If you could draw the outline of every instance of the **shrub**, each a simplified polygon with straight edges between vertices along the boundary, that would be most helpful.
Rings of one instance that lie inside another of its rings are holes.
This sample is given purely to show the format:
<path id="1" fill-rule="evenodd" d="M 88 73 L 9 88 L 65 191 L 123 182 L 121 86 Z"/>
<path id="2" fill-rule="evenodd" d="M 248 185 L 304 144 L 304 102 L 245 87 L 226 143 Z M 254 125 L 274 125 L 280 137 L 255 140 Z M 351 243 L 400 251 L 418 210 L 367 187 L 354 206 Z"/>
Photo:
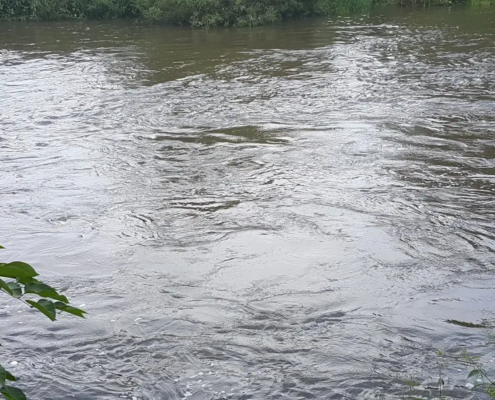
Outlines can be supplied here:
<path id="1" fill-rule="evenodd" d="M 135 4 L 137 9 L 144 19 L 153 22 L 162 22 L 170 24 L 189 24 L 196 27 L 229 26 L 251 26 L 275 22 L 288 17 L 306 15 L 310 14 L 312 7 L 310 1 L 292 0 L 136 0 Z"/>
<path id="2" fill-rule="evenodd" d="M 88 19 L 103 19 L 127 17 L 136 15 L 136 10 L 134 6 L 134 0 L 0 0 L 0 19 L 28 19 L 45 20 Z"/>

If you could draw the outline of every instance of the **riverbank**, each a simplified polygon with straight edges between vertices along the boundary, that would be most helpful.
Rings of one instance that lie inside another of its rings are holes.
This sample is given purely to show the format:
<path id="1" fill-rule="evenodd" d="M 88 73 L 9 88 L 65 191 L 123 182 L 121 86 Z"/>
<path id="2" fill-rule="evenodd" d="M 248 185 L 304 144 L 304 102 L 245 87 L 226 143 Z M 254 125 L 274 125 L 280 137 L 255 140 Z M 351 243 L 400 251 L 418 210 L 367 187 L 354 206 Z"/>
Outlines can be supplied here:
<path id="1" fill-rule="evenodd" d="M 190 25 L 194 27 L 239 26 L 251 26 L 268 24 L 287 19 L 306 16 L 339 15 L 365 10 L 377 4 L 387 3 L 410 6 L 421 5 L 484 4 L 494 4 L 495 0 L 322 0 L 2 0 L 0 4 L 0 20 L 64 20 L 134 18 L 144 21 L 176 25 Z"/>

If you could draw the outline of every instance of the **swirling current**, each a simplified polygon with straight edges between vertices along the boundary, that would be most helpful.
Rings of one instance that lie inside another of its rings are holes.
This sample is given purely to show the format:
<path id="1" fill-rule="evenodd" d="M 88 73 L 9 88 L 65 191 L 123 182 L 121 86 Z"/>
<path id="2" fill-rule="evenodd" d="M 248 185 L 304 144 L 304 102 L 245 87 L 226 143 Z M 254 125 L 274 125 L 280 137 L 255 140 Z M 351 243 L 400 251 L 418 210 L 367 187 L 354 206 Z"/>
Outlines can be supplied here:
<path id="1" fill-rule="evenodd" d="M 53 323 L 6 297 L 0 304 L 2 362 L 21 378 L 19 384 L 32 399 L 154 399 L 398 399 L 409 393 L 404 381 L 412 377 L 420 386 L 414 388 L 416 398 L 437 398 L 439 373 L 444 374 L 443 398 L 483 400 L 483 393 L 466 385 L 468 369 L 456 357 L 464 349 L 481 356 L 489 371 L 495 355 L 486 338 L 488 330 L 447 323 L 452 320 L 491 325 L 495 302 L 495 8 L 429 8 L 412 10 L 390 7 L 362 15 L 328 19 L 309 19 L 253 29 L 197 30 L 140 25 L 130 21 L 36 23 L 1 22 L 0 31 L 0 239 L 2 260 L 23 260 L 37 267 L 43 278 L 89 312 L 87 320 L 64 317 Z"/>

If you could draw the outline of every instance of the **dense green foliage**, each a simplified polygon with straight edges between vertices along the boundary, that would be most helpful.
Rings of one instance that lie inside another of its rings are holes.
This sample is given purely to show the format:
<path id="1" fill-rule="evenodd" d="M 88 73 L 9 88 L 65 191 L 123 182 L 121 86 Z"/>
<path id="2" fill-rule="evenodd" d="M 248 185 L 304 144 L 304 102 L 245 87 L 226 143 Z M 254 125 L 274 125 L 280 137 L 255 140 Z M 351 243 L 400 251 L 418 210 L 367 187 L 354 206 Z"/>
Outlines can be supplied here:
<path id="1" fill-rule="evenodd" d="M 7 263 L 0 263 L 0 292 L 23 302 L 43 314 L 54 322 L 58 313 L 64 312 L 75 315 L 79 317 L 84 317 L 85 311 L 70 305 L 68 300 L 65 296 L 60 294 L 53 288 L 36 279 L 38 273 L 28 264 L 18 261 Z M 9 382 L 17 381 L 16 377 L 8 371 L 0 364 L 0 395 L 9 400 L 25 400 L 26 396 L 21 390 L 11 385 Z M 0 246 L 0 250 L 4 247 Z"/>
<path id="2" fill-rule="evenodd" d="M 146 21 L 182 25 L 190 25 L 198 27 L 229 26 L 252 26 L 270 23 L 293 17 L 316 15 L 346 14 L 367 9 L 375 3 L 416 4 L 428 4 L 449 5 L 455 3 L 466 3 L 487 4 L 494 3 L 495 0 L 0 0 L 0 20 L 46 20 L 132 18 Z"/>
<path id="3" fill-rule="evenodd" d="M 133 0 L 0 0 L 0 19 L 51 20 L 76 19 L 92 19 L 101 18 L 106 19 L 110 18 L 125 17 L 134 15 Z"/>
<path id="4" fill-rule="evenodd" d="M 242 25 L 249 26 L 270 23 L 286 18 L 314 14 L 314 5 L 313 1 L 297 0 L 136 0 L 136 6 L 140 13 L 146 20 L 176 24 L 188 24 L 201 27 Z"/>

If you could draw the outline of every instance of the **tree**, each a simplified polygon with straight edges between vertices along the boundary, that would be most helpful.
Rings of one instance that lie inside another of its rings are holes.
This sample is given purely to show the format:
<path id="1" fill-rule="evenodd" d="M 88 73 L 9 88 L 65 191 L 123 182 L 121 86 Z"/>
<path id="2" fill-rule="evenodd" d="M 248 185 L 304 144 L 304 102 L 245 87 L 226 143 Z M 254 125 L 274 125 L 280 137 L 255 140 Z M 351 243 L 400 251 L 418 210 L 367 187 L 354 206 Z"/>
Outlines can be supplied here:
<path id="1" fill-rule="evenodd" d="M 0 263 L 0 292 L 9 295 L 18 300 L 39 311 L 52 321 L 56 320 L 57 313 L 67 313 L 84 318 L 85 311 L 81 309 L 71 306 L 67 297 L 58 293 L 56 289 L 35 278 L 39 275 L 29 264 L 18 261 L 7 263 Z M 26 397 L 22 390 L 8 384 L 8 383 L 19 380 L 0 364 L 0 393 L 6 400 L 26 400 Z M 8 277 L 8 281 L 3 279 Z M 0 249 L 4 249 L 1 245 Z"/>

